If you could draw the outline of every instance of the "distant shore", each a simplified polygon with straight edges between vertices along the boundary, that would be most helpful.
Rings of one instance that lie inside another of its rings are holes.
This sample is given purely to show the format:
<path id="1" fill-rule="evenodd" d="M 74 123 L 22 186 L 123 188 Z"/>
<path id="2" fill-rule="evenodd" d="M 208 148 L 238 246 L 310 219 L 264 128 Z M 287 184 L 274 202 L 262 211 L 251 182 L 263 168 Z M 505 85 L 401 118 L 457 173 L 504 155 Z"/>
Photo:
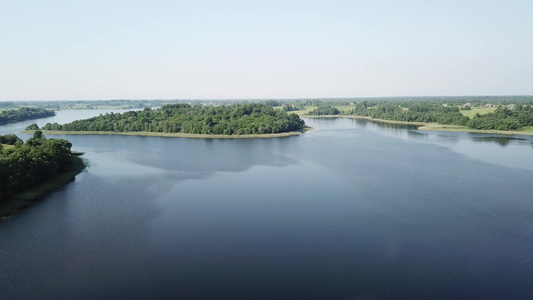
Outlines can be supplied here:
<path id="1" fill-rule="evenodd" d="M 66 131 L 44 130 L 40 130 L 46 135 L 116 135 L 139 136 L 154 136 L 165 137 L 188 138 L 199 138 L 222 139 L 236 139 L 259 138 L 273 138 L 295 136 L 302 134 L 313 129 L 312 127 L 307 127 L 302 130 L 271 134 L 256 134 L 234 135 L 197 134 L 181 133 L 142 132 L 123 132 L 101 131 Z M 24 134 L 33 134 L 35 130 L 27 130 L 20 132 Z"/>
<path id="2" fill-rule="evenodd" d="M 25 191 L 12 196 L 0 204 L 0 222 L 23 210 L 27 207 L 38 201 L 58 189 L 66 185 L 74 180 L 76 175 L 82 172 L 86 168 L 86 164 L 79 156 L 84 153 L 73 152 L 71 168 L 67 171 L 60 174 Z"/>
<path id="3" fill-rule="evenodd" d="M 427 131 L 442 131 L 463 132 L 474 133 L 487 134 L 510 135 L 533 135 L 533 131 L 513 131 L 491 130 L 482 130 L 472 129 L 465 126 L 453 125 L 446 125 L 435 123 L 416 122 L 412 122 L 389 120 L 377 119 L 365 116 L 345 115 L 331 115 L 319 116 L 303 115 L 300 117 L 311 118 L 343 118 L 362 119 L 377 122 L 391 124 L 407 125 L 411 125 L 416 126 L 418 130 Z"/>

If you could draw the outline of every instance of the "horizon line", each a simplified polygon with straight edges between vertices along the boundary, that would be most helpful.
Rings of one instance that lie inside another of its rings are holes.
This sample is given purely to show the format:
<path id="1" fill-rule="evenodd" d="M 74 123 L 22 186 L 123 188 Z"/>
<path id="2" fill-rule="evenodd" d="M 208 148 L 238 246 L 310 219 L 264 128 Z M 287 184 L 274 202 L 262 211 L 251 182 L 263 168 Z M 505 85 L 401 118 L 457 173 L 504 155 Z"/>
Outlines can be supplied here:
<path id="1" fill-rule="evenodd" d="M 387 98 L 448 98 L 471 97 L 533 97 L 533 95 L 446 95 L 434 96 L 427 95 L 425 96 L 365 96 L 343 97 L 310 97 L 288 98 L 276 98 L 272 97 L 260 98 L 159 98 L 161 99 L 153 98 L 147 99 L 139 98 L 124 98 L 102 99 L 50 99 L 16 100 L 0 100 L 0 103 L 5 102 L 51 102 L 58 101 L 56 102 L 67 101 L 245 101 L 250 100 L 257 101 L 280 100 L 324 100 L 347 99 Z"/>

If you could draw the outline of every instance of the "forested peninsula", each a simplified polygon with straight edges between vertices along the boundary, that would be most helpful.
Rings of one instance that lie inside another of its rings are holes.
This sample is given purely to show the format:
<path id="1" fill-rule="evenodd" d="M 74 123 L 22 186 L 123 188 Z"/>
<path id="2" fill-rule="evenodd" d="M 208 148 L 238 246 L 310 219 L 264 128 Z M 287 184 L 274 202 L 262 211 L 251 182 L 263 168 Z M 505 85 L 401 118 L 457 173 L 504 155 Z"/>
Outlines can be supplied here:
<path id="1" fill-rule="evenodd" d="M 36 131 L 33 137 L 24 142 L 19 138 L 12 134 L 0 136 L 0 220 L 20 210 L 49 193 L 73 180 L 74 176 L 84 169 L 85 165 L 82 159 L 71 152 L 72 143 L 63 139 L 47 139 L 40 131 Z"/>
<path id="2" fill-rule="evenodd" d="M 4 124 L 17 122 L 36 119 L 50 117 L 55 116 L 55 112 L 50 110 L 39 108 L 23 107 L 13 110 L 5 110 L 1 111 L 0 116 L 0 125 L 4 125 Z"/>
<path id="3" fill-rule="evenodd" d="M 279 134 L 302 131 L 306 125 L 298 115 L 283 111 L 264 104 L 256 103 L 246 103 L 248 104 L 220 105 L 167 104 L 157 109 L 151 109 L 147 107 L 140 111 L 131 111 L 123 113 L 110 113 L 83 120 L 79 120 L 66 124 L 48 123 L 41 129 L 47 131 L 102 133 L 174 133 L 220 136 L 237 136 L 251 135 L 258 136 L 272 134 Z M 40 128 L 33 124 L 26 130 L 36 130 Z"/>
<path id="4" fill-rule="evenodd" d="M 377 119 L 412 122 L 436 123 L 446 125 L 455 125 L 464 126 L 471 129 L 482 130 L 517 131 L 533 125 L 533 108 L 529 105 L 516 104 L 508 105 L 498 105 L 493 111 L 484 114 L 476 113 L 471 118 L 463 114 L 461 110 L 466 111 L 473 110 L 470 103 L 459 106 L 449 106 L 445 104 L 428 102 L 415 103 L 411 102 L 404 103 L 400 102 L 381 103 L 373 105 L 366 101 L 359 102 L 351 113 L 355 115 L 366 116 Z"/>

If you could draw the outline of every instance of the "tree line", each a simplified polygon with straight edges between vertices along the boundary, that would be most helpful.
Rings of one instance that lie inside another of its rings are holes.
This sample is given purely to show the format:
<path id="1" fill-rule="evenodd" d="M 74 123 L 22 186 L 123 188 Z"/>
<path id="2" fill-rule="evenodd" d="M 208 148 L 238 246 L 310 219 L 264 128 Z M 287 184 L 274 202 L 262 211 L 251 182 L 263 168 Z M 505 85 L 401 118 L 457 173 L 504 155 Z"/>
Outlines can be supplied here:
<path id="1" fill-rule="evenodd" d="M 0 144 L 0 202 L 6 201 L 10 197 L 17 193 L 24 191 L 63 172 L 68 171 L 72 163 L 72 158 L 71 149 L 72 145 L 69 141 L 62 139 L 49 139 L 45 138 L 41 131 L 36 131 L 33 137 L 29 139 L 24 143 L 21 139 L 15 136 L 14 146 L 7 146 Z M 9 135 L 7 139 L 11 141 L 14 135 Z M 5 136 L 0 136 L 0 140 L 5 141 Z"/>
<path id="2" fill-rule="evenodd" d="M 203 105 L 169 104 L 157 109 L 145 108 L 141 111 L 131 111 L 123 113 L 110 113 L 83 120 L 79 120 L 65 124 L 46 124 L 42 129 L 48 130 L 71 131 L 96 131 L 119 132 L 153 132 L 228 135 L 259 134 L 279 133 L 304 129 L 305 123 L 295 114 L 290 114 L 281 110 L 277 110 L 270 106 L 258 103 L 238 104 L 225 106 Z"/>
<path id="3" fill-rule="evenodd" d="M 0 114 L 0 125 L 34 119 L 50 117 L 55 116 L 55 113 L 56 112 L 40 108 L 25 107 L 21 107 L 15 110 L 3 110 Z"/>
<path id="4" fill-rule="evenodd" d="M 493 112 L 482 115 L 476 113 L 474 117 L 467 122 L 467 126 L 470 128 L 484 130 L 519 130 L 527 126 L 533 126 L 533 108 L 529 105 L 525 105 L 517 104 L 514 109 L 509 109 L 504 106 L 500 106 Z"/>
<path id="5" fill-rule="evenodd" d="M 495 111 L 482 115 L 476 113 L 472 119 L 462 114 L 459 106 L 445 106 L 439 102 L 414 102 L 410 101 L 406 102 L 374 102 L 365 100 L 358 103 L 350 114 L 371 117 L 377 119 L 411 122 L 437 123 L 441 124 L 465 126 L 469 128 L 481 130 L 492 130 L 513 131 L 520 130 L 527 126 L 533 126 L 533 106 L 525 104 L 516 104 L 512 110 L 503 105 L 499 105 Z"/>
<path id="6" fill-rule="evenodd" d="M 376 103 L 369 101 L 360 101 L 350 113 L 354 115 L 366 116 L 378 119 L 411 122 L 421 122 L 460 125 L 465 126 L 470 118 L 461 114 L 459 107 L 453 106 L 444 106 L 440 103 L 430 102 L 384 102 Z"/>

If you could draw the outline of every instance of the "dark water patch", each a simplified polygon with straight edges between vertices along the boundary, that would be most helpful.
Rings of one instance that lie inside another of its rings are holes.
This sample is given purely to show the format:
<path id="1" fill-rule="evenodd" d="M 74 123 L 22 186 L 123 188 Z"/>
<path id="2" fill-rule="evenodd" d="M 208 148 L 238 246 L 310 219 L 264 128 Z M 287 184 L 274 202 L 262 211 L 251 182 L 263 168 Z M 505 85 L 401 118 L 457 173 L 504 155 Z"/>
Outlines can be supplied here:
<path id="1" fill-rule="evenodd" d="M 515 141 L 526 141 L 529 139 L 515 137 L 501 136 L 474 136 L 473 135 L 472 140 L 478 142 L 486 142 L 495 143 L 503 147 L 507 146 L 510 142 Z"/>

